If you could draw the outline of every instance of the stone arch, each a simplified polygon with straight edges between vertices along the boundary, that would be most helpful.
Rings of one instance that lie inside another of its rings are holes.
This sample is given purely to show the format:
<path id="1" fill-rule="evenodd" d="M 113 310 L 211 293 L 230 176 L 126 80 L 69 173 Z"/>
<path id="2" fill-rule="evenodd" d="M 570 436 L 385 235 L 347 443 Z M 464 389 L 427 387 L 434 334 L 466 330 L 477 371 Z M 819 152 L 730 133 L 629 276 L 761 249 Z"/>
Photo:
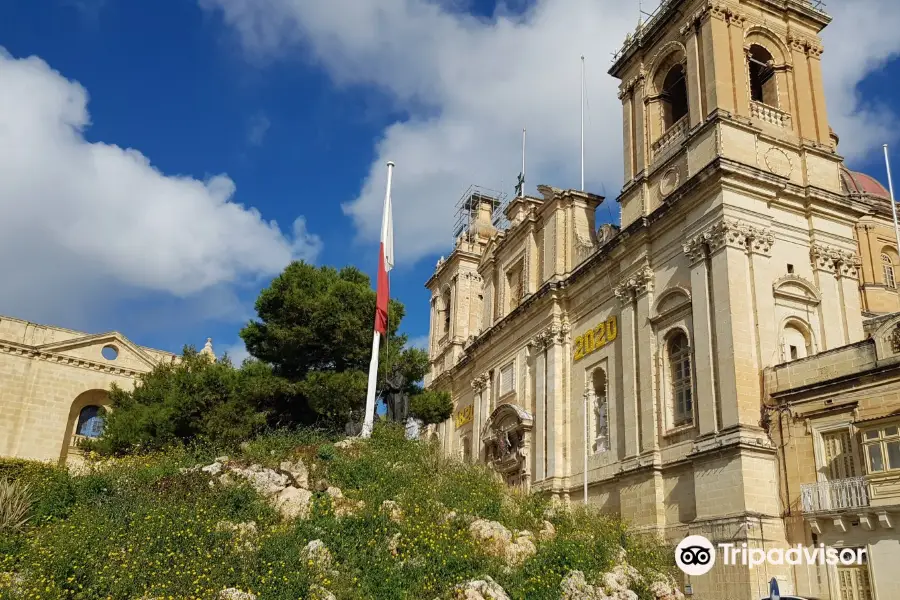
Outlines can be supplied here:
<path id="1" fill-rule="evenodd" d="M 516 405 L 507 403 L 497 407 L 486 421 L 481 433 L 481 439 L 484 449 L 486 462 L 503 477 L 507 484 L 528 488 L 530 467 L 529 461 L 530 433 L 533 427 L 533 417 L 528 411 Z"/>
<path id="2" fill-rule="evenodd" d="M 797 275 L 788 275 L 782 277 L 773 283 L 773 295 L 777 298 L 794 301 L 811 306 L 817 306 L 821 301 L 821 296 L 815 285 L 803 278 Z"/>
<path id="3" fill-rule="evenodd" d="M 689 290 L 680 286 L 673 286 L 661 292 L 658 297 L 654 305 L 654 311 L 657 317 L 673 312 L 682 308 L 691 303 L 691 295 Z"/>
<path id="4" fill-rule="evenodd" d="M 79 394 L 73 401 L 70 407 L 65 433 L 62 441 L 60 455 L 60 463 L 64 465 L 71 454 L 79 454 L 76 447 L 77 435 L 76 428 L 78 425 L 84 409 L 94 406 L 107 410 L 110 405 L 110 401 L 108 391 L 101 389 L 94 388 L 85 391 Z"/>
<path id="5" fill-rule="evenodd" d="M 880 361 L 890 358 L 893 360 L 900 358 L 900 314 L 884 321 L 870 336 L 875 343 L 876 351 L 876 357 Z"/>
<path id="6" fill-rule="evenodd" d="M 650 62 L 647 71 L 650 75 L 647 79 L 650 87 L 648 91 L 651 96 L 658 95 L 661 91 L 661 83 L 665 77 L 665 75 L 673 65 L 685 63 L 687 54 L 685 46 L 681 42 L 675 41 L 670 41 L 662 46 L 654 55 Z"/>
<path id="7" fill-rule="evenodd" d="M 450 335 L 451 326 L 452 304 L 452 292 L 448 283 L 440 288 L 440 292 L 438 298 L 439 311 L 440 317 L 441 337 L 444 335 Z"/>
<path id="8" fill-rule="evenodd" d="M 816 340 L 811 325 L 800 317 L 790 316 L 784 319 L 779 330 L 782 349 L 782 362 L 805 358 L 816 353 Z"/>
<path id="9" fill-rule="evenodd" d="M 686 327 L 674 326 L 664 333 L 662 339 L 663 343 L 662 380 L 664 384 L 665 413 L 667 429 L 691 425 L 695 422 L 694 363 L 694 347 L 692 337 Z"/>
<path id="10" fill-rule="evenodd" d="M 744 46 L 747 48 L 752 45 L 758 45 L 766 49 L 773 58 L 776 65 L 784 65 L 789 63 L 790 57 L 790 53 L 787 47 L 780 37 L 769 29 L 762 26 L 754 26 L 747 29 L 744 38 Z"/>

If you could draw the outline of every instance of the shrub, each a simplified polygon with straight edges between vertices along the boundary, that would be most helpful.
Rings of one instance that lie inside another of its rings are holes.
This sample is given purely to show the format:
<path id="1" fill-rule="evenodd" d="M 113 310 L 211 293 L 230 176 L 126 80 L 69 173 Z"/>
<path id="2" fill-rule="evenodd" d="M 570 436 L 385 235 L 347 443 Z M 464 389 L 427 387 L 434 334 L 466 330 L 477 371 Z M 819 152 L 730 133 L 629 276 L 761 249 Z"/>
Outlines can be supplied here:
<path id="1" fill-rule="evenodd" d="M 420 420 L 424 425 L 440 423 L 450 418 L 453 408 L 453 404 L 449 392 L 443 391 L 426 390 L 410 398 L 409 411 L 412 416 Z"/>
<path id="2" fill-rule="evenodd" d="M 28 484 L 20 480 L 1 479 L 0 484 L 0 532 L 10 533 L 19 531 L 29 519 L 29 513 L 32 503 L 31 489 Z"/>

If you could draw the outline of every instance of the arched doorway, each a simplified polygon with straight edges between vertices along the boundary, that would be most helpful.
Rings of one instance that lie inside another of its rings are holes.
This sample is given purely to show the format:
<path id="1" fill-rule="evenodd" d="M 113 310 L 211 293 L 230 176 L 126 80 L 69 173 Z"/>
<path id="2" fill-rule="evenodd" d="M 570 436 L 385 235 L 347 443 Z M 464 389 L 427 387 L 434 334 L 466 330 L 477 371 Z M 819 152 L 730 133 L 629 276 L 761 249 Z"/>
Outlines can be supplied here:
<path id="1" fill-rule="evenodd" d="M 530 435 L 533 425 L 533 418 L 529 413 L 520 407 L 510 404 L 503 404 L 495 409 L 482 430 L 482 441 L 484 448 L 486 462 L 499 473 L 501 474 L 508 485 L 518 486 L 528 490 L 530 479 L 530 466 L 529 461 Z"/>
<path id="2" fill-rule="evenodd" d="M 71 405 L 64 437 L 60 454 L 60 464 L 80 460 L 83 454 L 79 448 L 79 442 L 84 439 L 95 439 L 101 436 L 103 432 L 103 417 L 110 402 L 108 392 L 100 389 L 92 389 L 79 394 Z"/>

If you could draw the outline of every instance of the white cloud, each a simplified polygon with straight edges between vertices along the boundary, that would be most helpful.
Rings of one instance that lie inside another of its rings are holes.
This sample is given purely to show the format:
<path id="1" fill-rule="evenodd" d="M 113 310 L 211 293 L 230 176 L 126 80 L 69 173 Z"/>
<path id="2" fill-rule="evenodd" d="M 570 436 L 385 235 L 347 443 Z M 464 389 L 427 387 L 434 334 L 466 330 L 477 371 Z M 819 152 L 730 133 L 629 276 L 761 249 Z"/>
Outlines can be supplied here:
<path id="1" fill-rule="evenodd" d="M 408 340 L 407 347 L 412 348 L 416 348 L 424 350 L 429 350 L 429 337 L 428 333 L 423 335 L 409 338 Z"/>
<path id="2" fill-rule="evenodd" d="M 245 360 L 250 357 L 243 340 L 239 339 L 232 344 L 226 346 L 220 350 L 216 349 L 214 344 L 215 353 L 221 358 L 223 354 L 227 353 L 231 360 L 233 365 L 240 366 L 243 362 Z"/>
<path id="3" fill-rule="evenodd" d="M 4 275 L 0 303 L 6 313 L 54 322 L 81 322 L 116 305 L 118 301 L 150 294 L 179 297 L 188 302 L 204 291 L 228 298 L 227 288 L 242 285 L 279 272 L 292 258 L 315 259 L 321 247 L 321 240 L 307 231 L 303 216 L 297 219 L 289 236 L 282 232 L 276 223 L 264 221 L 258 210 L 234 202 L 235 183 L 225 175 L 215 175 L 202 182 L 189 176 L 163 174 L 139 151 L 101 142 L 87 142 L 83 135 L 90 123 L 87 90 L 57 72 L 39 58 L 15 59 L 0 47 L 0 243 L 0 270 Z"/>
<path id="4" fill-rule="evenodd" d="M 587 181 L 590 190 L 605 190 L 611 204 L 622 184 L 621 105 L 616 96 L 618 82 L 606 74 L 612 53 L 637 22 L 637 2 L 614 0 L 536 0 L 524 14 L 513 14 L 502 5 L 492 20 L 477 19 L 428 0 L 198 0 L 204 8 L 218 10 L 237 31 L 247 52 L 256 57 L 280 57 L 299 50 L 322 65 L 338 85 L 370 85 L 384 91 L 412 116 L 386 128 L 359 196 L 344 207 L 364 239 L 377 240 L 385 180 L 385 161 L 395 160 L 394 209 L 397 253 L 402 263 L 449 247 L 454 203 L 471 183 L 511 190 L 520 167 L 522 126 L 528 127 L 528 189 L 539 183 L 576 187 L 579 179 L 579 131 L 580 55 L 586 55 L 588 76 Z M 884 134 L 877 125 L 893 114 L 883 108 L 867 106 L 853 93 L 857 84 L 900 48 L 895 24 L 900 22 L 900 4 L 873 0 L 843 0 L 835 6 L 836 19 L 828 35 L 824 62 L 831 118 L 842 139 L 841 150 L 854 157 L 866 151 Z"/>
<path id="5" fill-rule="evenodd" d="M 260 146 L 264 140 L 265 136 L 271 125 L 271 123 L 265 112 L 260 111 L 252 116 L 249 122 L 248 131 L 248 141 L 251 146 Z"/>

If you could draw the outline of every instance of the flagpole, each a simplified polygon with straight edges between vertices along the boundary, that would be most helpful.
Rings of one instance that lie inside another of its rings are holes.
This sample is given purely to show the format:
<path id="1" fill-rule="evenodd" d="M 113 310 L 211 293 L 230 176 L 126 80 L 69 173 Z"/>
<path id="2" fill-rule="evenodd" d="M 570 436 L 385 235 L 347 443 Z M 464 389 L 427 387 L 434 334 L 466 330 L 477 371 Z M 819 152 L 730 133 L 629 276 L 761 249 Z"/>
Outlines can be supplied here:
<path id="1" fill-rule="evenodd" d="M 375 408 L 375 398 L 377 382 L 380 336 L 376 326 L 373 333 L 372 353 L 370 363 L 364 419 L 361 437 L 366 438 L 370 437 L 373 428 Z M 384 206 L 388 207 L 391 195 L 392 173 L 394 163 L 390 161 L 387 163 L 388 171 Z M 385 209 L 383 216 L 382 233 L 382 246 L 384 243 L 384 237 L 386 226 L 390 217 Z M 385 337 L 389 336 L 389 323 L 386 329 Z M 383 253 L 379 260 L 385 260 Z M 382 264 L 379 269 L 386 267 Z"/>
<path id="2" fill-rule="evenodd" d="M 523 198 L 525 197 L 524 187 L 526 168 L 526 130 L 527 129 L 523 128 L 522 145 L 522 183 L 520 191 L 520 197 Z"/>
<path id="3" fill-rule="evenodd" d="M 581 57 L 581 191 L 585 191 L 584 148 L 584 128 L 585 84 L 585 58 L 583 54 Z"/>
<path id="4" fill-rule="evenodd" d="M 588 458 L 589 454 L 588 447 L 589 441 L 588 439 L 589 435 L 588 418 L 589 390 L 587 380 L 585 386 L 585 391 L 583 395 L 584 405 L 584 446 L 583 450 L 584 455 L 583 478 L 583 493 L 585 507 L 588 503 Z"/>
<path id="5" fill-rule="evenodd" d="M 900 225 L 898 225 L 898 218 L 891 172 L 888 148 L 888 144 L 884 144 L 884 154 L 887 172 L 892 210 L 898 253 L 900 250 Z"/>

